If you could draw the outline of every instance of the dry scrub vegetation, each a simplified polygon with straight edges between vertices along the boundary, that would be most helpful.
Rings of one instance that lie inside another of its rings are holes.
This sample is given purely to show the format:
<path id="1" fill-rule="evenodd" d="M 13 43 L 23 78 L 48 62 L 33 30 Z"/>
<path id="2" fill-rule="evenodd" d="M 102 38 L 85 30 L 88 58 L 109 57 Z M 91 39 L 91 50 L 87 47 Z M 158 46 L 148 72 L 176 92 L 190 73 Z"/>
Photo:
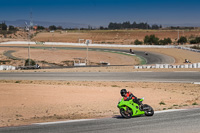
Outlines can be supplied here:
<path id="1" fill-rule="evenodd" d="M 39 33 L 31 40 L 36 41 L 55 42 L 67 42 L 78 43 L 78 40 L 81 39 L 90 39 L 94 42 L 92 43 L 115 44 L 133 44 L 136 39 L 141 40 L 143 40 L 146 35 L 150 35 L 153 34 L 161 39 L 170 37 L 174 42 L 176 38 L 177 40 L 178 35 L 178 31 L 176 30 L 92 30 L 87 31 L 83 30 L 83 31 L 76 30 L 74 31 L 69 31 L 65 32 L 61 31 L 52 33 L 44 32 Z M 185 31 L 180 32 L 180 36 L 184 36 L 188 37 L 193 36 L 200 36 L 199 30 L 183 30 Z"/>

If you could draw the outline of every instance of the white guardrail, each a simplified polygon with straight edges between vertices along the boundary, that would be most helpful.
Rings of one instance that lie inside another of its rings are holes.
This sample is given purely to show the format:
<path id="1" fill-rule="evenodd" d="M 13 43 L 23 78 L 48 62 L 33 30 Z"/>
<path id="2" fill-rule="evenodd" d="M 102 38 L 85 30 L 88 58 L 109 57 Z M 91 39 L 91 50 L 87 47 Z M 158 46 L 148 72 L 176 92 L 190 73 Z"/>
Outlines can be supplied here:
<path id="1" fill-rule="evenodd" d="M 188 64 L 176 65 L 166 64 L 162 64 L 148 65 L 142 65 L 134 66 L 135 69 L 147 69 L 154 68 L 152 69 L 164 68 L 168 69 L 169 68 L 200 68 L 200 63 L 191 63 L 193 64 Z"/>

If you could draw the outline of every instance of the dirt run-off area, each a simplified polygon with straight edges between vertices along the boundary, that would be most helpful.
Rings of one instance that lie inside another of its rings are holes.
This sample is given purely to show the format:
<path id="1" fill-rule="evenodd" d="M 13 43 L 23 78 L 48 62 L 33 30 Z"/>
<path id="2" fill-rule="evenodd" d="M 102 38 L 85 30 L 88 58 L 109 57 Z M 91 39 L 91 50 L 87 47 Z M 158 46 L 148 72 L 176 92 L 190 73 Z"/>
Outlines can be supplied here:
<path id="1" fill-rule="evenodd" d="M 0 127 L 8 126 L 12 126 L 25 125 L 35 123 L 53 121 L 59 121 L 75 119 L 96 118 L 112 117 L 116 117 L 120 115 L 119 111 L 117 107 L 118 101 L 121 100 L 120 91 L 123 88 L 125 88 L 139 98 L 145 97 L 144 103 L 151 105 L 155 110 L 164 110 L 171 109 L 184 108 L 199 107 L 200 101 L 200 85 L 196 84 L 182 83 L 161 83 L 139 82 L 92 82 L 54 81 L 22 81 L 18 80 L 12 81 L 0 80 Z"/>

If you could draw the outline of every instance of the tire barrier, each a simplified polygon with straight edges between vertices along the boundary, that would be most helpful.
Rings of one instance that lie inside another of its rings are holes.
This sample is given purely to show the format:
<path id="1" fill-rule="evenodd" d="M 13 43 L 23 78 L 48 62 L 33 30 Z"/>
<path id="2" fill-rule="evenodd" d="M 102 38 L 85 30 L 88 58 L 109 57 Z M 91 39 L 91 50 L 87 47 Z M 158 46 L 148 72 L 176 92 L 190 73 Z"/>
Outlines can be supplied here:
<path id="1" fill-rule="evenodd" d="M 177 65 L 163 64 L 148 65 L 144 65 L 134 66 L 135 69 L 152 69 L 150 68 L 157 69 L 161 69 L 159 68 L 163 69 L 178 68 L 200 68 L 200 63 L 194 63 L 192 64 L 187 64 Z"/>
<path id="2" fill-rule="evenodd" d="M 0 65 L 0 70 L 16 70 L 16 67 L 12 66 L 2 65 Z"/>

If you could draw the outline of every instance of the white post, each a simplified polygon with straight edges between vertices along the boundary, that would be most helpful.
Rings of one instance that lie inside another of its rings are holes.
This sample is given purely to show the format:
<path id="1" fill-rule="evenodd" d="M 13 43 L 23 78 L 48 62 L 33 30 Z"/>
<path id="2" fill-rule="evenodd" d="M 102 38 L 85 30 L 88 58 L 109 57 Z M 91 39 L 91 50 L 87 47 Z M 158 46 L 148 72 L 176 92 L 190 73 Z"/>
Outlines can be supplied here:
<path id="1" fill-rule="evenodd" d="M 86 40 L 87 50 L 86 63 L 88 66 L 88 50 L 89 40 Z"/>

